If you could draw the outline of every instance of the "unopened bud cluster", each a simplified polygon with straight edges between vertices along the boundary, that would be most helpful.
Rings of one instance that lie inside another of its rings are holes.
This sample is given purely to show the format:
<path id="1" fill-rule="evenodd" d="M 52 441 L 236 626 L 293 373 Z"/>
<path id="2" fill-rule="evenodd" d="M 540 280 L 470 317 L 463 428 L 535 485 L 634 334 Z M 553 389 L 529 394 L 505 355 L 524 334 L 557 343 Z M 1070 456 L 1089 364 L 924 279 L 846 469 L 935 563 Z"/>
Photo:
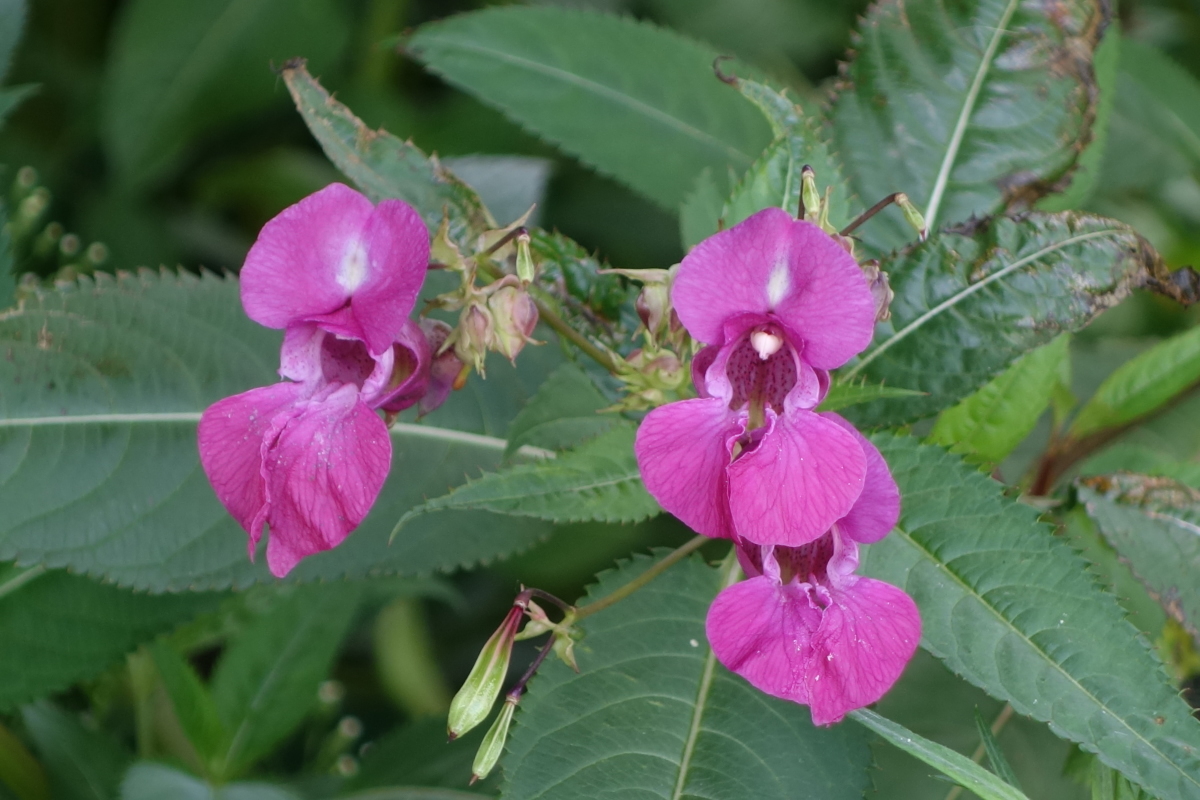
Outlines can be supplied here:
<path id="1" fill-rule="evenodd" d="M 98 242 L 87 244 L 76 234 L 67 231 L 61 223 L 50 219 L 53 198 L 51 192 L 39 183 L 37 171 L 27 165 L 17 171 L 6 201 L 8 220 L 6 226 L 15 260 L 15 272 L 30 275 L 21 283 L 25 288 L 36 288 L 39 277 L 49 277 L 56 281 L 73 281 L 81 275 L 89 274 L 109 260 L 109 250 L 105 244 Z"/>

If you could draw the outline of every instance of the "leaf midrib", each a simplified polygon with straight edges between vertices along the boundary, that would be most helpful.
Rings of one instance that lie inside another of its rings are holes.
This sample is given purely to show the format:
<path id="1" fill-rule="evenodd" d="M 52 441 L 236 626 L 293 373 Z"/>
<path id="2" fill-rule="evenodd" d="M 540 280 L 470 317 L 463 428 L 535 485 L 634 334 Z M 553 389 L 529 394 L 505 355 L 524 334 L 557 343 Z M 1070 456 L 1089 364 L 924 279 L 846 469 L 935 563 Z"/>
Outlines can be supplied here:
<path id="1" fill-rule="evenodd" d="M 926 226 L 931 230 L 937 230 L 937 217 L 946 188 L 968 126 L 984 82 L 993 63 L 1001 39 L 1007 32 L 1006 28 L 1019 4 L 1019 0 L 1009 0 L 1004 11 L 982 56 L 971 85 L 965 98 L 933 186 L 925 216 Z"/>
<path id="2" fill-rule="evenodd" d="M 1200 779 L 1190 775 L 1144 736 L 1132 728 L 1124 718 L 1112 710 L 1081 684 L 1030 637 L 1016 627 L 945 562 L 938 558 L 918 541 L 904 528 L 897 526 L 892 532 L 917 549 L 919 553 L 961 587 L 965 594 L 974 598 L 991 614 L 1042 658 L 1048 664 L 1097 707 L 1110 717 L 1118 722 L 1133 738 L 1142 743 L 1160 757 L 1161 761 L 1173 768 L 1192 785 L 1200 789 Z"/>
<path id="3" fill-rule="evenodd" d="M 562 69 L 499 50 L 450 38 L 441 38 L 430 34 L 429 39 L 476 54 L 485 55 L 578 87 L 615 102 L 675 130 L 705 147 L 733 160 L 743 168 L 749 167 L 753 161 L 753 157 L 717 137 L 638 99 L 603 84 Z"/>
<path id="4" fill-rule="evenodd" d="M 1043 257 L 1072 245 L 1104 236 L 1122 232 L 1117 228 L 1110 228 L 1073 236 L 1043 248 L 996 271 L 986 277 L 968 286 L 922 314 L 866 355 L 839 379 L 844 382 L 853 378 L 880 355 L 924 325 L 927 321 L 953 307 L 975 293 L 1021 268 Z"/>

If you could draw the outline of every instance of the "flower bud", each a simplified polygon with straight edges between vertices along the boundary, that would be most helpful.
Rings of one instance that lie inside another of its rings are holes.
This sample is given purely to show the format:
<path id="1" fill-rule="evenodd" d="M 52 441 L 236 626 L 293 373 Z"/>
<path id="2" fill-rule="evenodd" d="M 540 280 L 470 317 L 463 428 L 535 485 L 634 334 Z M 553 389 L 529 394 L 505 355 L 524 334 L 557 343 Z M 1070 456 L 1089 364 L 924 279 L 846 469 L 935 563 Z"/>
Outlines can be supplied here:
<path id="1" fill-rule="evenodd" d="M 454 333 L 454 353 L 461 362 L 474 366 L 475 370 L 483 374 L 486 353 L 493 343 L 493 323 L 492 314 L 482 302 L 473 301 L 462 310 L 458 327 Z"/>
<path id="2" fill-rule="evenodd" d="M 821 197 L 815 181 L 815 171 L 808 165 L 804 165 L 801 172 L 801 198 L 804 220 L 815 222 L 821 217 Z"/>
<path id="3" fill-rule="evenodd" d="M 668 284 L 663 283 L 649 283 L 644 286 L 635 303 L 636 310 L 652 341 L 656 341 L 661 334 L 665 332 L 665 325 L 669 320 L 671 309 Z"/>
<path id="4" fill-rule="evenodd" d="M 508 668 L 514 640 L 525 611 L 521 605 L 513 605 L 501 625 L 493 634 L 484 646 L 463 686 L 452 700 L 448 718 L 448 732 L 451 739 L 457 738 L 477 726 L 487 718 L 502 687 Z"/>
<path id="5" fill-rule="evenodd" d="M 495 766 L 503 752 L 507 736 L 516 707 L 520 699 L 520 694 L 511 694 L 506 697 L 501 710 L 494 723 L 485 736 L 476 755 L 472 769 L 471 785 L 487 777 Z"/>
<path id="6" fill-rule="evenodd" d="M 423 317 L 418 324 L 428 343 L 432 358 L 429 383 L 418 404 L 419 415 L 424 416 L 440 406 L 447 398 L 451 390 L 461 388 L 461 385 L 456 385 L 460 375 L 464 370 L 464 364 L 458 357 L 453 347 L 447 347 L 446 343 L 454 330 L 443 321 Z"/>
<path id="7" fill-rule="evenodd" d="M 895 198 L 895 202 L 901 209 L 907 222 L 918 234 L 921 241 L 925 241 L 928 235 L 928 229 L 923 216 L 904 193 L 898 193 Z"/>
<path id="8" fill-rule="evenodd" d="M 523 284 L 528 284 L 534 280 L 535 274 L 535 267 L 533 262 L 530 243 L 531 238 L 527 232 L 518 236 L 516 242 L 516 269 L 517 275 Z"/>
<path id="9" fill-rule="evenodd" d="M 536 343 L 531 335 L 538 322 L 538 313 L 535 303 L 525 290 L 517 286 L 508 285 L 497 289 L 488 299 L 488 307 L 493 317 L 493 347 L 513 362 L 526 343 Z"/>

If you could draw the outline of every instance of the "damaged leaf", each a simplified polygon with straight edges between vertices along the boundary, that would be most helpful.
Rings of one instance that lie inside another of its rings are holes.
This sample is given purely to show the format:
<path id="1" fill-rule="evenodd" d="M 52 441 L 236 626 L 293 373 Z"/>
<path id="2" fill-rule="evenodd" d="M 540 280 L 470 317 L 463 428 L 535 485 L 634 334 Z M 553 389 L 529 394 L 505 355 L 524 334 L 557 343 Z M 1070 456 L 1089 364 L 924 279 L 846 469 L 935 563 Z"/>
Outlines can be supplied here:
<path id="1" fill-rule="evenodd" d="M 971 223 L 913 247 L 885 263 L 895 293 L 889 321 L 879 324 L 873 346 L 840 377 L 864 377 L 870 381 L 926 392 L 926 396 L 883 399 L 855 408 L 849 416 L 859 425 L 899 424 L 928 416 L 954 404 L 998 374 L 1024 354 L 1047 343 L 1061 332 L 1079 330 L 1103 311 L 1121 301 L 1135 288 L 1159 289 L 1170 276 L 1159 255 L 1134 230 L 1121 223 L 1092 215 L 1034 213 Z"/>
<path id="2" fill-rule="evenodd" d="M 894 192 L 904 191 L 923 213 L 931 231 L 976 216 L 1027 208 L 1037 199 L 1064 186 L 1090 138 L 1100 96 L 1091 59 L 1111 18 L 1111 4 L 1100 0 L 1071 0 L 1051 3 L 975 0 L 950 4 L 929 0 L 885 0 L 871 7 L 853 43 L 854 59 L 844 70 L 833 114 L 835 141 L 854 191 L 865 205 Z M 864 242 L 880 253 L 902 245 L 914 238 L 898 211 L 888 211 L 862 230 Z"/>

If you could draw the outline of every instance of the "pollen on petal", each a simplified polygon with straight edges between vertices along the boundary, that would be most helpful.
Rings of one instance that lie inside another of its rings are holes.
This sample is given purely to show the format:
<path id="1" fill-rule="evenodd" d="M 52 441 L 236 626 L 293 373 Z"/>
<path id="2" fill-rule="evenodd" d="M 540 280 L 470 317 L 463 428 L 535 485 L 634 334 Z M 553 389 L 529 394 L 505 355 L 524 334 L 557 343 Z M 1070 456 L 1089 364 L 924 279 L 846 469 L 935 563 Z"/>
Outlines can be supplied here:
<path id="1" fill-rule="evenodd" d="M 365 282 L 368 273 L 367 252 L 365 246 L 361 240 L 354 238 L 350 242 L 338 266 L 336 277 L 338 285 L 348 293 L 353 293 Z"/>

